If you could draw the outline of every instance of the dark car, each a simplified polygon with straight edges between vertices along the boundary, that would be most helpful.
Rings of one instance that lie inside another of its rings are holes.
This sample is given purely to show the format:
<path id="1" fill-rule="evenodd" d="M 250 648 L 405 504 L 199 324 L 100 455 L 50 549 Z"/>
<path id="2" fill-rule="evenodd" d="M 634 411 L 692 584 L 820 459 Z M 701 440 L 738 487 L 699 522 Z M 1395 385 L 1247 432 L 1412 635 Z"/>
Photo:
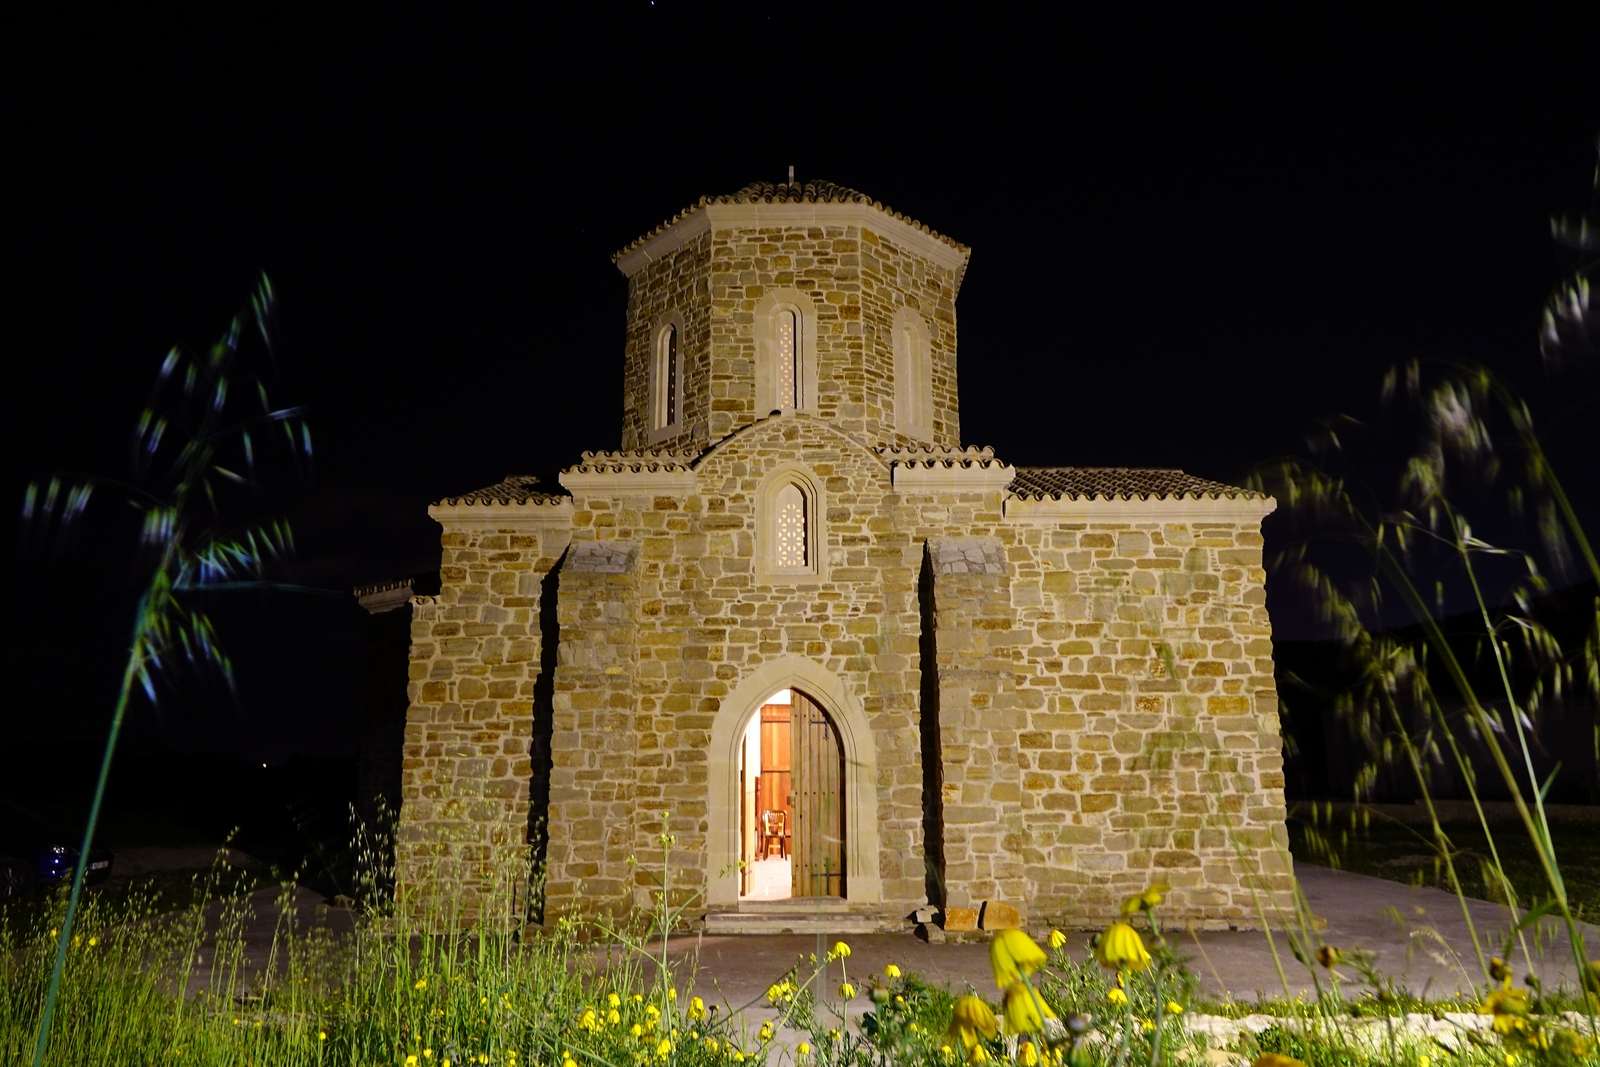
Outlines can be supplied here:
<path id="1" fill-rule="evenodd" d="M 0 903 L 29 895 L 37 887 L 55 885 L 71 878 L 76 864 L 81 835 L 62 830 L 24 808 L 11 802 L 0 801 Z M 105 881 L 110 876 L 113 856 L 110 849 L 97 845 L 91 852 L 85 883 L 91 885 Z"/>

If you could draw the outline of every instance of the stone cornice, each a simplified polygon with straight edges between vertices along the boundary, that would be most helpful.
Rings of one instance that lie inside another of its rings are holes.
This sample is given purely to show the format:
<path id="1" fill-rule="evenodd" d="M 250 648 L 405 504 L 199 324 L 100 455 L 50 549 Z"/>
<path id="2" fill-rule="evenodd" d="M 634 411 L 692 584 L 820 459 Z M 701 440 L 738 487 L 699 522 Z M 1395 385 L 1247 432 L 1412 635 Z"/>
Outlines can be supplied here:
<path id="1" fill-rule="evenodd" d="M 973 492 L 1003 491 L 1014 480 L 1016 472 L 1014 467 L 995 458 L 991 447 L 956 449 L 925 446 L 916 448 L 886 448 L 879 451 L 883 459 L 891 464 L 893 487 L 900 492 L 924 493 L 944 491 Z"/>
<path id="2" fill-rule="evenodd" d="M 752 203 L 708 204 L 696 207 L 617 259 L 618 269 L 629 278 L 650 263 L 665 258 L 707 230 L 782 225 L 850 225 L 866 227 L 902 243 L 956 275 L 958 288 L 970 256 L 970 250 L 955 247 L 887 209 L 866 203 Z"/>
<path id="3" fill-rule="evenodd" d="M 573 494 L 581 492 L 605 495 L 649 493 L 653 495 L 682 496 L 692 492 L 695 486 L 695 473 L 689 464 L 701 454 L 696 451 L 677 451 L 664 450 L 629 452 L 585 452 L 579 464 L 561 473 L 558 481 Z"/>
<path id="4" fill-rule="evenodd" d="M 520 529 L 570 526 L 574 510 L 572 500 L 566 497 L 533 499 L 523 503 L 505 504 L 496 503 L 434 504 L 427 509 L 430 517 L 450 529 Z"/>
<path id="5" fill-rule="evenodd" d="M 1039 523 L 1072 522 L 1258 522 L 1276 509 L 1277 502 L 1269 497 L 1230 497 L 1092 498 L 1054 499 L 1008 495 L 1003 502 L 1004 517 L 1010 522 Z"/>

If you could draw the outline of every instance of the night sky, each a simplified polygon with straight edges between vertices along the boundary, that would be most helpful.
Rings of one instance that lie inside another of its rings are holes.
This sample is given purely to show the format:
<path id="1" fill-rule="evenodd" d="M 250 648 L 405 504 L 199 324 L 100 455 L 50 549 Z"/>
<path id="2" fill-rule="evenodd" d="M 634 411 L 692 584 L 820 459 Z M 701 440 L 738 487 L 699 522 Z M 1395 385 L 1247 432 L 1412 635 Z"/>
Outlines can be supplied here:
<path id="1" fill-rule="evenodd" d="M 821 5 L 583 5 L 584 15 L 380 8 L 303 16 L 277 4 L 196 5 L 185 13 L 15 4 L 1 28 L 0 344 L 7 376 L 0 514 L 15 514 L 27 479 L 58 469 L 123 476 L 132 427 L 165 349 L 213 342 L 265 270 L 281 295 L 278 352 L 282 396 L 307 402 L 316 443 L 315 478 L 273 485 L 266 504 L 292 517 L 300 548 L 291 578 L 335 595 L 243 594 L 214 608 L 238 670 L 240 697 L 199 681 L 134 714 L 131 744 L 240 752 L 261 760 L 355 751 L 366 618 L 347 593 L 355 583 L 434 571 L 439 549 L 427 502 L 520 472 L 553 480 L 582 450 L 618 447 L 626 285 L 610 254 L 700 197 L 795 173 L 855 187 L 975 249 L 958 304 L 963 436 L 1016 464 L 1175 466 L 1235 482 L 1263 459 L 1296 451 L 1317 416 L 1372 410 L 1384 368 L 1410 356 L 1446 353 L 1489 363 L 1545 404 L 1560 405 L 1571 386 L 1547 381 L 1535 344 L 1542 303 L 1567 266 L 1550 242 L 1549 217 L 1588 207 L 1600 121 L 1600 8 L 1405 9 L 1363 14 L 1332 6 L 1271 13 L 1252 7 L 1092 22 L 1069 7 L 1042 21 L 983 4 L 958 17 Z M 10 562 L 0 746 L 97 735 L 113 698 L 138 574 L 113 496 L 104 495 L 76 542 L 58 553 L 24 548 L 11 520 L 0 524 Z M 1303 610 L 1274 593 L 1280 635 L 1306 634 Z M 1576 432 L 1552 446 L 1591 480 Z"/>

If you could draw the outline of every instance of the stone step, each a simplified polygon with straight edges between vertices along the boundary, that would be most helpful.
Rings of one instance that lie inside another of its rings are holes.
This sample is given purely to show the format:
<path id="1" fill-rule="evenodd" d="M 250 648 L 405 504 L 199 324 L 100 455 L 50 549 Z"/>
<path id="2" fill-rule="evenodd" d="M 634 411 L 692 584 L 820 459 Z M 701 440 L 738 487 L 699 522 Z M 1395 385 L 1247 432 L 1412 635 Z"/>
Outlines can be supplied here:
<path id="1" fill-rule="evenodd" d="M 731 934 L 806 934 L 845 935 L 880 933 L 880 921 L 866 916 L 853 916 L 846 913 L 804 913 L 750 913 L 742 912 L 709 913 L 704 916 L 705 933 L 714 935 Z"/>
<path id="2" fill-rule="evenodd" d="M 847 913 L 850 907 L 846 900 L 835 897 L 819 897 L 815 898 L 788 898 L 773 900 L 741 900 L 736 911 L 740 914 L 758 914 L 805 915 Z"/>

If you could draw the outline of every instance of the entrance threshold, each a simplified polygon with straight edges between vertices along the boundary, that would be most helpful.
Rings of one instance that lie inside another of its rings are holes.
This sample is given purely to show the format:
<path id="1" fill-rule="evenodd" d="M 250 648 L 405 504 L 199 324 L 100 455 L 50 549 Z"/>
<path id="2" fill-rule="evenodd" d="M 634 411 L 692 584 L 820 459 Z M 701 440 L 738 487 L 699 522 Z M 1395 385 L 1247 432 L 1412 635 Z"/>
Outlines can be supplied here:
<path id="1" fill-rule="evenodd" d="M 707 934 L 781 934 L 786 933 L 863 934 L 881 932 L 881 922 L 870 917 L 850 914 L 847 900 L 836 897 L 815 897 L 775 900 L 741 900 L 736 911 L 709 912 L 704 916 Z"/>

